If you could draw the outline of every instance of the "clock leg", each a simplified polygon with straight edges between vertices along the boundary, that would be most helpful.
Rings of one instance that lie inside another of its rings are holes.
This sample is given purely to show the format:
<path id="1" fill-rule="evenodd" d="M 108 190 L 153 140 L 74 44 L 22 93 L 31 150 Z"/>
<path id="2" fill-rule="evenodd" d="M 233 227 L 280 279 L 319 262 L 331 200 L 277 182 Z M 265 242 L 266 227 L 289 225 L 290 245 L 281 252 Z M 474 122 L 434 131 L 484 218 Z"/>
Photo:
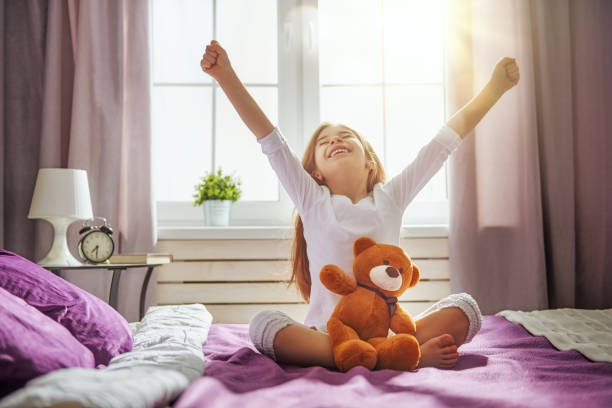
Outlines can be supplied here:
<path id="1" fill-rule="evenodd" d="M 113 273 L 110 290 L 109 301 L 110 306 L 117 310 L 117 302 L 119 282 L 120 278 L 121 272 L 124 268 L 120 268 L 116 269 L 111 269 Z"/>

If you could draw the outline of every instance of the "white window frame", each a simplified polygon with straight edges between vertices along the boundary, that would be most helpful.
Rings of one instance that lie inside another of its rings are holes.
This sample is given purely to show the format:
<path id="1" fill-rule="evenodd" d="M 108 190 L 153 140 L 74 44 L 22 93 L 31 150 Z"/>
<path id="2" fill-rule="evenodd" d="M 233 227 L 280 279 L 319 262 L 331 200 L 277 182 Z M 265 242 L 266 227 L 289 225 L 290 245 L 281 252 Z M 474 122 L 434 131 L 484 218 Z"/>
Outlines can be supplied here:
<path id="1" fill-rule="evenodd" d="M 290 12 L 297 8 L 313 10 L 317 8 L 318 0 L 277 0 L 278 77 L 278 125 L 290 145 L 300 158 L 313 131 L 320 124 L 319 85 L 318 19 L 316 13 L 301 13 L 295 14 Z M 294 224 L 294 205 L 278 182 L 279 193 L 277 201 L 238 201 L 233 204 L 230 225 L 253 226 L 286 226 Z M 177 227 L 195 227 L 203 225 L 202 207 L 193 207 L 192 202 L 156 201 L 157 225 L 162 228 Z M 403 218 L 403 225 L 448 225 L 448 199 L 437 202 L 412 202 Z M 213 100 L 213 110 L 215 106 L 216 91 L 219 86 L 213 79 L 212 84 L 200 84 L 196 86 L 211 87 Z M 216 2 L 221 0 L 213 0 L 213 37 L 216 37 Z M 152 45 L 153 35 L 153 5 L 151 0 L 150 13 L 150 39 Z M 445 56 L 444 54 L 443 85 L 444 90 L 446 81 Z M 152 65 L 153 57 L 151 52 L 151 77 L 153 81 Z M 444 91 L 444 109 L 446 109 L 446 92 Z M 215 134 L 213 121 L 213 155 Z M 245 86 L 257 85 L 246 83 Z M 446 177 L 448 187 L 448 174 Z M 213 156 L 213 168 L 215 161 Z"/>

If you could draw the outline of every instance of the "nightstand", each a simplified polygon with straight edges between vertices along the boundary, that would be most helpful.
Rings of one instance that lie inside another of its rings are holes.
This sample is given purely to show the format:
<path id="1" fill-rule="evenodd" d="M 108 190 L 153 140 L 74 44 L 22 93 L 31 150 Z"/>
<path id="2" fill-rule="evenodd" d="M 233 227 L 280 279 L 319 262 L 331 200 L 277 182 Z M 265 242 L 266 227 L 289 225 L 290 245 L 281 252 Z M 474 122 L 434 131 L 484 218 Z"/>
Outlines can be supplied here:
<path id="1" fill-rule="evenodd" d="M 115 309 L 117 309 L 117 297 L 119 284 L 120 280 L 121 272 L 133 268 L 147 268 L 147 270 L 140 293 L 140 297 L 139 318 L 142 319 L 144 312 L 146 293 L 150 278 L 154 268 L 162 265 L 162 263 L 144 264 L 103 264 L 90 265 L 68 266 L 49 266 L 41 265 L 41 266 L 57 275 L 61 277 L 60 272 L 64 270 L 91 269 L 105 269 L 113 271 L 108 303 Z"/>

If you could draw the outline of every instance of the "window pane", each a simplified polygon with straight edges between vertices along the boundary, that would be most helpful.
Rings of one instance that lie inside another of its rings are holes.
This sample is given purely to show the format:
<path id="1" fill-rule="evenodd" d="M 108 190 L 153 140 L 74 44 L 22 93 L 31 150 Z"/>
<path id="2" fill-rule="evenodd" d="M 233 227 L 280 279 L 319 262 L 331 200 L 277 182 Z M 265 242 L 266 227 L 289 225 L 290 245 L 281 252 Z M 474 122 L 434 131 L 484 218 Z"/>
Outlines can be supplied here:
<path id="1" fill-rule="evenodd" d="M 320 83 L 327 84 L 378 83 L 382 81 L 382 35 L 380 2 L 368 0 L 319 0 L 319 34 L 320 62 Z"/>
<path id="2" fill-rule="evenodd" d="M 368 140 L 372 145 L 379 158 L 384 161 L 384 152 L 382 112 L 382 92 L 380 87 L 368 86 L 358 87 L 322 87 L 320 95 L 321 121 L 343 124 L 355 130 Z"/>
<path id="3" fill-rule="evenodd" d="M 384 0 L 384 23 L 385 81 L 390 83 L 411 82 L 442 82 L 443 78 L 442 70 L 443 66 L 443 2 L 439 0 Z"/>
<path id="4" fill-rule="evenodd" d="M 153 87 L 152 116 L 153 176 L 156 199 L 160 201 L 193 201 L 194 186 L 199 181 L 199 177 L 211 168 L 212 118 L 211 89 L 207 87 Z"/>
<path id="5" fill-rule="evenodd" d="M 388 145 L 387 156 L 388 162 L 387 166 L 388 174 L 391 177 L 397 174 L 405 167 L 412 162 L 421 148 L 436 136 L 437 132 L 444 123 L 443 118 L 443 86 L 424 86 L 396 86 L 388 87 L 386 93 L 386 107 L 387 141 Z M 417 201 L 434 201 L 446 199 L 445 173 L 444 168 L 427 184 L 415 199 Z"/>
<path id="6" fill-rule="evenodd" d="M 221 89 L 217 89 L 217 96 L 216 105 L 217 109 L 216 124 L 216 148 L 217 166 L 221 166 L 225 172 L 233 172 L 241 179 L 243 194 L 240 200 L 275 201 L 279 199 L 278 190 L 278 180 L 254 135 L 243 122 Z M 276 87 L 251 87 L 247 89 L 273 124 L 278 122 L 278 92 Z"/>
<path id="7" fill-rule="evenodd" d="M 202 72 L 199 64 L 207 43 L 212 39 L 212 0 L 154 0 L 152 13 L 153 17 L 152 29 L 153 33 L 153 82 L 162 82 L 211 83 L 210 76 Z"/>
<path id="8" fill-rule="evenodd" d="M 220 43 L 228 52 L 232 66 L 242 81 L 248 83 L 265 83 L 276 84 L 278 76 L 277 57 L 277 0 L 224 0 L 217 2 L 217 36 Z"/>

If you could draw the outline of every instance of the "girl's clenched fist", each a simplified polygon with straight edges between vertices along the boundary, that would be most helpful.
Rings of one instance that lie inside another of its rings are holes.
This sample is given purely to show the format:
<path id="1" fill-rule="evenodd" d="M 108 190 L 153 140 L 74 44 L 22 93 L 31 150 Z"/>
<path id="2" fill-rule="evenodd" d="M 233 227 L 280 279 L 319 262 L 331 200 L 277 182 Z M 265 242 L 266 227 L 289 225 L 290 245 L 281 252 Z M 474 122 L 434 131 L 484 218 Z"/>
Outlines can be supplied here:
<path id="1" fill-rule="evenodd" d="M 493 89 L 501 95 L 514 86 L 519 82 L 520 74 L 518 66 L 514 58 L 505 57 L 498 61 L 493 71 L 490 82 L 493 87 Z"/>
<path id="2" fill-rule="evenodd" d="M 226 51 L 222 48 L 216 40 L 212 40 L 209 45 L 206 46 L 205 52 L 200 62 L 200 66 L 204 72 L 210 75 L 217 80 L 226 73 L 231 72 L 232 68 Z"/>

